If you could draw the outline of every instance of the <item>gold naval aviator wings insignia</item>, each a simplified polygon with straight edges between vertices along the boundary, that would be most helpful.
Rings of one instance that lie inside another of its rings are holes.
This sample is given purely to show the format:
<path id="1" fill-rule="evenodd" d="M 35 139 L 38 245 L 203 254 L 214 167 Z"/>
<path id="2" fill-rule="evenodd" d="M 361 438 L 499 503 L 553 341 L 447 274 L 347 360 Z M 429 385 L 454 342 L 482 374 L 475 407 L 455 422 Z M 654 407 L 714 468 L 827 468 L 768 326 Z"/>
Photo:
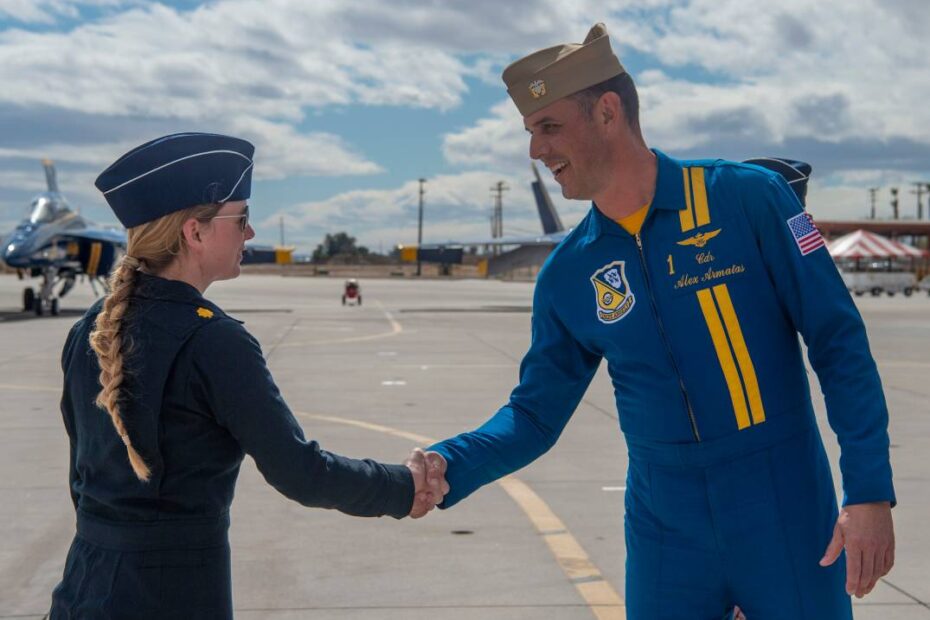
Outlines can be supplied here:
<path id="1" fill-rule="evenodd" d="M 531 95 L 534 99 L 538 99 L 546 95 L 547 92 L 545 80 L 535 80 L 529 84 L 529 90 Z"/>
<path id="2" fill-rule="evenodd" d="M 635 297 L 630 289 L 625 274 L 625 260 L 612 262 L 597 270 L 590 278 L 595 290 L 597 307 L 597 319 L 606 324 L 613 323 L 621 319 L 629 313 L 635 302 Z"/>
<path id="3" fill-rule="evenodd" d="M 709 240 L 718 235 L 722 229 L 717 229 L 712 231 L 698 233 L 686 239 L 677 242 L 678 245 L 687 246 L 691 245 L 701 249 L 706 246 Z"/>

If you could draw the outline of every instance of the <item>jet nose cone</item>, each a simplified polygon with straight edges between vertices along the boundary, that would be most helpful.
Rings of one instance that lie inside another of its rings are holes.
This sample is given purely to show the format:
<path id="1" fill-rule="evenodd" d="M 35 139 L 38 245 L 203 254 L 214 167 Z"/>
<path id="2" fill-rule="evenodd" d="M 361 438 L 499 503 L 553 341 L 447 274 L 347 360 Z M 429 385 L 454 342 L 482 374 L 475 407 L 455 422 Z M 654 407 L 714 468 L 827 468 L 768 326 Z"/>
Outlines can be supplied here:
<path id="1" fill-rule="evenodd" d="M 23 267 L 28 260 L 28 247 L 25 247 L 22 243 L 10 242 L 3 249 L 1 256 L 2 256 L 3 262 L 12 267 Z"/>

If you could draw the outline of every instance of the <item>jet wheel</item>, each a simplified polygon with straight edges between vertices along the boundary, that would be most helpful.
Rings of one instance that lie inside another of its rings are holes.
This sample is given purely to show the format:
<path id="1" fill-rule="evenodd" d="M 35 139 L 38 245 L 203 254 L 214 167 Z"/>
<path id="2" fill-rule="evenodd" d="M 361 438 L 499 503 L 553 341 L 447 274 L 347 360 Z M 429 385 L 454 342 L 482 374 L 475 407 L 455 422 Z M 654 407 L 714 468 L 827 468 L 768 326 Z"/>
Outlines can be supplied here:
<path id="1" fill-rule="evenodd" d="M 30 287 L 24 289 L 23 294 L 23 308 L 25 312 L 33 311 L 36 299 L 34 289 Z"/>
<path id="2" fill-rule="evenodd" d="M 56 297 L 55 299 L 51 300 L 50 307 L 50 314 L 53 316 L 58 316 L 60 311 L 59 306 L 59 301 Z"/>

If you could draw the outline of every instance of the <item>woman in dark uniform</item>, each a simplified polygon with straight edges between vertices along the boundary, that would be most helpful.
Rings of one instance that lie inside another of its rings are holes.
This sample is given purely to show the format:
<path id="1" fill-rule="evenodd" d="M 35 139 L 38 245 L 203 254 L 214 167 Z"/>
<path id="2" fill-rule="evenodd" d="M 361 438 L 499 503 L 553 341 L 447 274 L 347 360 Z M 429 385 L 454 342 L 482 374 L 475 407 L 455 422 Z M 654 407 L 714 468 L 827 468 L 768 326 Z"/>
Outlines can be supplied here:
<path id="1" fill-rule="evenodd" d="M 64 390 L 61 409 L 70 441 L 70 490 L 77 513 L 77 532 L 66 561 L 63 579 L 54 591 L 50 618 L 232 618 L 230 559 L 227 533 L 236 477 L 245 454 L 251 455 L 265 479 L 284 495 L 307 506 L 333 508 L 355 516 L 423 517 L 448 491 L 436 455 L 415 451 L 403 466 L 339 457 L 308 440 L 283 400 L 267 368 L 259 344 L 241 324 L 201 295 L 213 281 L 237 277 L 245 241 L 255 236 L 247 217 L 254 146 L 243 140 L 221 135 L 188 133 L 163 137 L 130 151 L 102 173 L 95 183 L 128 231 L 127 254 L 111 275 L 109 294 L 94 305 L 71 330 L 63 351 Z"/>

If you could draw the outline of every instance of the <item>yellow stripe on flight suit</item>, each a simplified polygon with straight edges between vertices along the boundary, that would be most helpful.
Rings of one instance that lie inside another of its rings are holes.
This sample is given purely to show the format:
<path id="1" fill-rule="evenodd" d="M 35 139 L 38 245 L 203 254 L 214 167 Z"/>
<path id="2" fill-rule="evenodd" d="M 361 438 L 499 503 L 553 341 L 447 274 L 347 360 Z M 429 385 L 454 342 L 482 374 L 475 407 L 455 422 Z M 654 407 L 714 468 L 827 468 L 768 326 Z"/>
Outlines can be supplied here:
<path id="1" fill-rule="evenodd" d="M 710 218 L 705 183 L 704 168 L 700 167 L 691 168 L 691 183 L 694 199 L 694 206 L 696 226 L 700 227 L 710 223 Z"/>
<path id="2" fill-rule="evenodd" d="M 686 203 L 686 209 L 679 212 L 681 228 L 681 232 L 687 232 L 691 230 L 695 227 L 695 222 L 692 208 L 691 191 L 691 185 L 689 175 L 689 168 L 683 168 L 684 195 Z"/>
<path id="3" fill-rule="evenodd" d="M 750 425 L 749 415 L 743 388 L 724 328 L 714 302 L 710 288 L 697 291 L 697 296 L 715 348 L 719 362 L 725 378 L 739 429 L 742 430 Z"/>
<path id="4" fill-rule="evenodd" d="M 722 284 L 713 287 L 714 298 L 720 310 L 728 336 L 737 360 L 751 411 L 753 424 L 758 424 L 765 421 L 765 415 L 755 370 L 747 347 L 726 285 Z"/>
<path id="5" fill-rule="evenodd" d="M 88 275 L 95 276 L 98 268 L 102 252 L 102 243 L 98 242 L 92 243 L 87 269 L 86 270 Z"/>
<path id="6" fill-rule="evenodd" d="M 731 299 L 726 284 L 716 285 L 696 292 L 727 385 L 739 430 L 765 421 L 765 415 L 755 370 Z M 683 169 L 685 199 L 687 208 L 680 212 L 681 232 L 688 232 L 694 228 L 707 225 L 711 221 L 706 189 L 704 169 L 700 167 Z"/>

